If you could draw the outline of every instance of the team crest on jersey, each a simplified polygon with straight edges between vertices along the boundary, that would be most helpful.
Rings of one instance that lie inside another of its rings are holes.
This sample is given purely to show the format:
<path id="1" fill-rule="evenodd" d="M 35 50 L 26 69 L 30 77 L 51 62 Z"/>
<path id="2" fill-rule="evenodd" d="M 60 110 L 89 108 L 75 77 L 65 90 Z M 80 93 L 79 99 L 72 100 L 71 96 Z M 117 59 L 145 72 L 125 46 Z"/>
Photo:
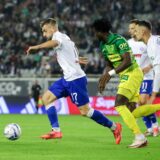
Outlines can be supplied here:
<path id="1" fill-rule="evenodd" d="M 120 80 L 124 80 L 127 81 L 129 77 L 128 75 L 122 75 L 120 78 Z"/>

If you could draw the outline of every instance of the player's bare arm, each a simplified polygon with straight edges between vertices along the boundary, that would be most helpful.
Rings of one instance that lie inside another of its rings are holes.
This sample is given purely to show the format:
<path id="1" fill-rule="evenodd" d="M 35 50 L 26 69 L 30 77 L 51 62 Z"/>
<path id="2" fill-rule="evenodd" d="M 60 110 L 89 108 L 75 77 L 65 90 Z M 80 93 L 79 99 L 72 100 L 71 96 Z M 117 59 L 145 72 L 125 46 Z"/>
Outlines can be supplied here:
<path id="1" fill-rule="evenodd" d="M 79 60 L 77 61 L 76 62 L 80 64 L 87 65 L 89 61 L 88 62 L 88 57 L 79 57 Z"/>
<path id="2" fill-rule="evenodd" d="M 111 76 L 117 73 L 117 74 L 123 71 L 128 68 L 131 64 L 131 58 L 130 53 L 127 52 L 123 54 L 122 57 L 122 62 L 117 68 L 113 69 L 112 68 L 112 67 L 109 61 L 108 60 L 107 65 L 105 69 L 103 74 L 102 75 L 99 80 L 98 89 L 99 87 L 99 91 L 101 94 L 104 90 L 106 85 L 109 81 L 111 78 Z"/>
<path id="3" fill-rule="evenodd" d="M 48 48 L 54 48 L 58 46 L 59 44 L 59 42 L 55 40 L 49 40 L 49 41 L 42 43 L 38 45 L 32 46 L 29 47 L 26 52 L 27 52 L 27 55 L 29 55 L 29 53 L 35 50 L 43 49 Z"/>
<path id="4" fill-rule="evenodd" d="M 115 67 L 115 71 L 117 74 L 123 71 L 128 68 L 131 64 L 131 57 L 129 52 L 127 52 L 121 55 L 122 59 L 122 63 L 116 68 Z"/>
<path id="5" fill-rule="evenodd" d="M 151 64 L 143 68 L 142 69 L 143 73 L 145 74 L 149 72 L 153 67 Z"/>
<path id="6" fill-rule="evenodd" d="M 106 66 L 104 70 L 102 75 L 101 76 L 99 80 L 98 87 L 100 93 L 102 93 L 104 90 L 106 85 L 109 81 L 111 78 L 111 77 L 108 72 L 113 69 L 113 68 L 110 62 L 108 61 L 106 61 Z"/>
<path id="7" fill-rule="evenodd" d="M 77 51 L 79 58 L 78 56 L 78 60 L 76 62 L 83 65 L 87 65 L 89 61 L 88 62 L 88 57 L 85 57 L 79 56 L 79 52 L 77 47 L 75 45 L 76 53 Z"/>

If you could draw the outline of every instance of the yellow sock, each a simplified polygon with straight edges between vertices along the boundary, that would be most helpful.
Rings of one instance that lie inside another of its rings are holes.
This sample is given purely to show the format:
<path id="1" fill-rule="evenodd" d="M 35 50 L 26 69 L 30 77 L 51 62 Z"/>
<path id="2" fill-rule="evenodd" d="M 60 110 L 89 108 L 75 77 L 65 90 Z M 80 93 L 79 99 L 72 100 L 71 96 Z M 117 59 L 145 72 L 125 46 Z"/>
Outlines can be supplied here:
<path id="1" fill-rule="evenodd" d="M 160 104 L 154 104 L 150 105 L 152 104 L 146 104 L 148 105 L 143 105 L 136 108 L 132 113 L 135 118 L 138 118 L 149 115 L 156 112 L 156 111 L 160 110 Z"/>
<path id="2" fill-rule="evenodd" d="M 117 106 L 116 109 L 117 111 L 121 116 L 127 126 L 132 130 L 134 134 L 142 134 L 142 132 L 140 130 L 139 126 L 137 124 L 136 120 L 133 115 L 128 109 L 127 106 L 123 105 L 124 106 Z"/>

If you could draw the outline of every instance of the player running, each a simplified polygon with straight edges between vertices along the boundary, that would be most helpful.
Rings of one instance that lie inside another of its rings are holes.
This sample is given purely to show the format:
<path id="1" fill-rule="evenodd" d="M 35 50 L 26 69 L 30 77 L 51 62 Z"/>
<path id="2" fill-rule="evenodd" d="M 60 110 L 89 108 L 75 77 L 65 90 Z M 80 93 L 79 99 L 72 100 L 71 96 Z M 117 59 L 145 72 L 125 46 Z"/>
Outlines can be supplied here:
<path id="1" fill-rule="evenodd" d="M 50 86 L 48 90 L 44 94 L 42 98 L 44 104 L 46 108 L 48 117 L 52 127 L 52 131 L 48 133 L 41 136 L 41 138 L 46 139 L 62 138 L 62 133 L 59 124 L 56 109 L 53 104 L 53 102 L 60 98 L 69 96 L 74 104 L 78 107 L 82 115 L 90 118 L 99 124 L 104 126 L 110 128 L 113 133 L 115 138 L 116 144 L 119 144 L 121 140 L 121 132 L 122 128 L 120 123 L 115 123 L 111 121 L 100 112 L 89 107 L 89 100 L 87 88 L 87 80 L 86 75 L 82 69 L 79 63 L 79 58 L 77 49 L 74 42 L 65 34 L 61 33 L 58 29 L 58 25 L 55 19 L 50 18 L 45 20 L 41 23 L 41 27 L 44 37 L 48 39 L 48 41 L 39 45 L 28 47 L 27 53 L 28 55 L 31 51 L 48 48 L 53 48 L 57 56 L 57 60 L 63 71 L 64 76 Z M 81 57 L 80 62 L 81 60 L 83 64 L 83 60 Z"/>
<path id="2" fill-rule="evenodd" d="M 154 72 L 154 77 L 153 92 L 151 97 L 150 100 L 152 103 L 155 98 L 160 88 L 160 56 L 159 52 L 160 46 L 160 36 L 156 35 L 152 35 L 152 27 L 150 23 L 150 22 L 144 20 L 142 21 L 138 21 L 138 24 L 136 25 L 135 34 L 137 40 L 142 41 L 147 45 L 147 53 L 150 59 L 150 65 L 148 65 L 145 69 L 146 73 L 149 69 L 153 68 Z"/>
<path id="3" fill-rule="evenodd" d="M 147 53 L 150 59 L 150 64 L 146 67 L 144 69 L 145 72 L 147 72 L 151 69 L 155 70 L 154 71 L 154 76 L 153 91 L 149 101 L 151 103 L 153 102 L 156 96 L 159 91 L 160 87 L 160 52 L 159 54 L 160 46 L 160 36 L 156 35 L 152 35 L 152 26 L 150 22 L 149 21 L 141 20 L 143 21 L 138 21 L 137 26 L 136 24 L 135 35 L 137 40 L 142 41 L 147 45 Z M 154 130 L 157 136 L 159 133 L 158 124 L 154 129 Z"/>
<path id="4" fill-rule="evenodd" d="M 136 19 L 132 20 L 131 19 L 129 26 L 129 34 L 131 35 L 131 39 L 128 40 L 129 46 L 131 47 L 133 54 L 134 55 L 137 62 L 141 68 L 142 70 L 146 67 L 151 63 L 149 58 L 147 54 L 147 46 L 142 42 L 136 40 L 135 35 L 135 28 L 138 22 L 138 20 Z M 144 76 L 143 81 L 141 85 L 140 92 L 140 98 L 139 105 L 143 105 L 149 103 L 147 102 L 149 98 L 152 93 L 153 83 L 153 69 L 151 69 L 146 73 L 144 73 Z M 155 114 L 152 114 L 145 117 L 143 117 L 143 121 L 144 121 L 147 128 L 147 130 L 145 133 L 146 136 L 152 136 L 150 135 L 157 136 L 158 134 L 158 123 Z"/>
<path id="5" fill-rule="evenodd" d="M 100 42 L 100 48 L 103 55 L 107 63 L 106 68 L 100 78 L 99 83 L 99 90 L 101 94 L 105 88 L 106 83 L 108 83 L 112 76 L 118 73 L 120 78 L 120 83 L 118 89 L 115 101 L 115 107 L 118 112 L 121 116 L 128 127 L 131 129 L 135 136 L 134 142 L 127 147 L 134 148 L 138 148 L 143 147 L 147 145 L 147 140 L 141 131 L 137 123 L 135 118 L 140 118 L 138 117 L 146 116 L 152 113 L 154 113 L 158 110 L 160 110 L 160 104 L 152 105 L 143 105 L 136 108 L 136 105 L 139 100 L 139 91 L 141 84 L 143 80 L 143 75 L 142 71 L 136 61 L 134 57 L 126 39 L 121 36 L 117 34 L 113 34 L 110 30 L 111 30 L 111 26 L 110 22 L 106 19 L 99 19 L 94 22 L 92 26 L 97 37 Z"/>

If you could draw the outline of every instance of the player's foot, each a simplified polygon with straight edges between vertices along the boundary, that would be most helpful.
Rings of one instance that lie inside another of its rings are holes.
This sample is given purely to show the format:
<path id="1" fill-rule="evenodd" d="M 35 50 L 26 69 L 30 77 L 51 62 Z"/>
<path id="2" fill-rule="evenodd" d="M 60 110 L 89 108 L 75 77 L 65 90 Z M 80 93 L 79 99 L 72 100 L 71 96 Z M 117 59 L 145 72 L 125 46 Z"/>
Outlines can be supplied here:
<path id="1" fill-rule="evenodd" d="M 48 133 L 41 136 L 42 139 L 47 139 L 45 140 L 52 139 L 58 139 L 62 138 L 62 132 L 58 132 L 52 131 Z"/>
<path id="2" fill-rule="evenodd" d="M 120 144 L 122 135 L 121 136 L 122 132 L 121 134 L 122 130 L 122 125 L 120 123 L 116 123 L 116 128 L 113 132 L 113 133 L 115 140 L 116 144 Z"/>
<path id="3" fill-rule="evenodd" d="M 159 135 L 159 131 L 160 132 L 158 127 L 154 127 L 153 130 L 153 136 L 155 137 Z"/>
<path id="4" fill-rule="evenodd" d="M 141 148 L 147 146 L 147 139 L 145 138 L 142 140 L 137 140 L 136 138 L 132 144 L 127 147 L 129 148 Z"/>
<path id="5" fill-rule="evenodd" d="M 153 136 L 153 132 L 149 132 L 147 129 L 147 132 L 146 130 L 144 134 L 147 138 L 149 136 Z"/>

